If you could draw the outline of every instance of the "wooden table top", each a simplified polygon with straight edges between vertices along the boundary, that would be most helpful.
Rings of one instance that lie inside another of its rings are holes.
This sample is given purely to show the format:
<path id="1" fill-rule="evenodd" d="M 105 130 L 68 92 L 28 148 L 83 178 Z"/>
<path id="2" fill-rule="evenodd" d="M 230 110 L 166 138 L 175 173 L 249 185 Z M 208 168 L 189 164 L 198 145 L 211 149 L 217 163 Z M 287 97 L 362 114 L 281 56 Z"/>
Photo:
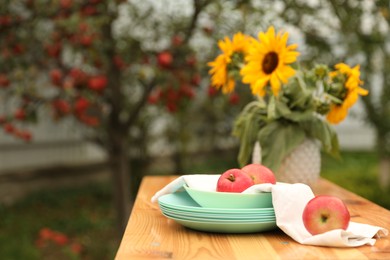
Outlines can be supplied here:
<path id="1" fill-rule="evenodd" d="M 178 176 L 145 176 L 142 181 L 134 207 L 115 259 L 221 259 L 225 260 L 236 259 L 248 260 L 253 259 L 390 259 L 390 236 L 378 238 L 374 246 L 367 245 L 355 248 L 335 248 L 301 245 L 278 229 L 261 233 L 245 234 L 223 234 L 195 231 L 184 227 L 174 221 L 163 216 L 157 203 L 152 203 L 151 198 L 155 193 Z M 320 179 L 318 183 L 312 187 L 314 193 L 337 196 L 345 202 L 351 214 L 351 221 L 380 226 L 390 230 L 390 211 L 375 204 L 324 179 Z"/>

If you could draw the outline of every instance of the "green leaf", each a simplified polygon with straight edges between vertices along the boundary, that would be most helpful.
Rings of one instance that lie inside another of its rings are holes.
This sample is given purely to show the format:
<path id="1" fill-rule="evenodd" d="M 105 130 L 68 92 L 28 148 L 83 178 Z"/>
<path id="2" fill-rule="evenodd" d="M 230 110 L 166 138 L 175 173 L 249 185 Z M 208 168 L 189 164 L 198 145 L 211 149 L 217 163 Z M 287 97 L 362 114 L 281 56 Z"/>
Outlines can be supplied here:
<path id="1" fill-rule="evenodd" d="M 318 117 L 313 117 L 312 119 L 301 123 L 301 125 L 306 132 L 308 136 L 318 139 L 322 143 L 322 147 L 326 152 L 335 157 L 339 157 L 339 144 L 337 134 L 334 130 L 329 124 L 329 123 L 322 119 Z"/>
<path id="2" fill-rule="evenodd" d="M 313 116 L 314 111 L 310 109 L 311 110 L 303 111 L 305 112 L 299 111 L 294 111 L 289 114 L 284 116 L 286 118 L 294 122 L 298 122 L 310 120 Z"/>
<path id="3" fill-rule="evenodd" d="M 275 99 L 274 101 L 275 107 L 275 118 L 286 117 L 292 113 L 292 112 L 285 102 L 283 102 L 279 99 Z"/>
<path id="4" fill-rule="evenodd" d="M 269 168 L 275 172 L 278 170 L 283 159 L 295 148 L 303 142 L 306 136 L 304 130 L 296 124 L 286 123 L 279 121 L 275 121 L 268 124 L 261 128 L 258 134 L 258 140 L 262 149 L 262 163 Z"/>
<path id="5" fill-rule="evenodd" d="M 266 117 L 265 104 L 261 102 L 255 101 L 250 103 L 249 103 L 239 115 L 235 121 L 232 134 L 240 139 L 240 147 L 238 157 L 238 161 L 241 167 L 247 164 L 250 160 L 253 148 L 256 141 L 257 135 L 260 128 L 264 125 L 266 121 Z"/>
<path id="6" fill-rule="evenodd" d="M 269 100 L 267 112 L 268 116 L 268 119 L 275 119 L 277 118 L 276 107 L 276 100 L 274 96 L 271 96 L 270 100 Z"/>

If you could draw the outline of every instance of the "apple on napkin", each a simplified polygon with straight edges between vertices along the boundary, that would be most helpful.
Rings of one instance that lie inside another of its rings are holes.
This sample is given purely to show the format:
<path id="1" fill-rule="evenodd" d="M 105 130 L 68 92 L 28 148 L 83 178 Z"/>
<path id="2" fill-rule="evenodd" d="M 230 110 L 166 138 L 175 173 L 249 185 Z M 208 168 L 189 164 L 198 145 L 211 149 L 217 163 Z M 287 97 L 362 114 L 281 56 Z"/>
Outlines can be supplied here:
<path id="1" fill-rule="evenodd" d="M 347 207 L 340 198 L 333 196 L 323 195 L 319 195 L 310 200 L 306 205 L 302 214 L 303 223 L 308 232 L 313 235 L 324 233 L 331 230 L 338 229 L 347 230 L 350 220 L 350 214 Z"/>

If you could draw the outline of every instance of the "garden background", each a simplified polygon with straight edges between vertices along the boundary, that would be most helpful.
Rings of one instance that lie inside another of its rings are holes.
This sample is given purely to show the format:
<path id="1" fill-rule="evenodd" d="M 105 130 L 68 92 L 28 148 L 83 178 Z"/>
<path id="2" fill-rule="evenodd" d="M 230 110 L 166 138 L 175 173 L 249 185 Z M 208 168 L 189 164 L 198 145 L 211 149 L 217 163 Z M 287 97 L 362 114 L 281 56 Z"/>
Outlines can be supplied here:
<path id="1" fill-rule="evenodd" d="M 301 65 L 311 65 L 317 62 L 333 64 L 342 59 L 350 65 L 361 64 L 363 87 L 371 91 L 369 96 L 362 98 L 342 123 L 336 127 L 342 149 L 340 161 L 323 154 L 321 176 L 389 209 L 390 99 L 390 44 L 390 7 L 387 1 L 344 1 L 340 0 L 284 1 L 197 1 L 183 0 L 179 1 L 63 0 L 7 0 L 0 3 L 0 145 L 0 250 L 3 259 L 112 259 L 119 245 L 120 237 L 142 176 L 160 174 L 221 173 L 228 168 L 237 167 L 238 140 L 231 135 L 234 119 L 252 97 L 247 89 L 239 88 L 233 94 L 225 95 L 211 88 L 207 65 L 218 53 L 218 40 L 240 31 L 254 35 L 271 25 L 289 32 L 290 40 L 299 44 Z M 81 83 L 77 68 L 87 73 L 89 79 Z M 90 102 L 80 108 L 80 97 Z M 120 156 L 126 163 L 116 163 Z M 66 101 L 67 106 L 57 100 Z"/>

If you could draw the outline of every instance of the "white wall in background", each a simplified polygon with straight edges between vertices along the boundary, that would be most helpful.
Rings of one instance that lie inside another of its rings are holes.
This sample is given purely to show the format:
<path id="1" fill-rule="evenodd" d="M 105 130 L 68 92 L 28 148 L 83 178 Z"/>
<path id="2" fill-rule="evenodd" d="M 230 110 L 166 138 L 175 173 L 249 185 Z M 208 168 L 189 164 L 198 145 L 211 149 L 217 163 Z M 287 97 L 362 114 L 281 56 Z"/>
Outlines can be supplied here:
<path id="1" fill-rule="evenodd" d="M 70 121 L 66 121 L 58 123 L 54 123 L 49 120 L 43 121 L 38 125 L 30 129 L 34 137 L 32 142 L 27 144 L 20 140 L 18 140 L 11 136 L 7 135 L 0 131 L 0 173 L 11 170 L 20 169 L 45 167 L 74 164 L 82 164 L 92 162 L 101 161 L 105 159 L 104 153 L 94 145 L 83 141 L 74 124 Z"/>
<path id="2" fill-rule="evenodd" d="M 75 165 L 103 161 L 106 157 L 104 151 L 95 145 L 81 140 L 80 132 L 75 123 L 71 121 L 67 121 L 55 123 L 49 120 L 43 121 L 32 130 L 34 137 L 34 141 L 30 144 L 26 144 L 7 135 L 0 131 L 0 174 L 10 170 L 32 168 L 46 167 L 62 165 Z M 341 123 L 335 126 L 338 135 L 341 148 L 347 150 L 370 150 L 374 148 L 375 142 L 375 132 L 366 124 L 361 121 L 358 116 L 362 111 L 359 105 L 354 108 L 352 113 Z M 166 147 L 167 143 L 163 142 L 157 142 L 152 147 L 155 152 L 152 154 L 161 155 L 161 151 L 169 151 L 169 149 L 161 149 L 160 145 Z"/>

